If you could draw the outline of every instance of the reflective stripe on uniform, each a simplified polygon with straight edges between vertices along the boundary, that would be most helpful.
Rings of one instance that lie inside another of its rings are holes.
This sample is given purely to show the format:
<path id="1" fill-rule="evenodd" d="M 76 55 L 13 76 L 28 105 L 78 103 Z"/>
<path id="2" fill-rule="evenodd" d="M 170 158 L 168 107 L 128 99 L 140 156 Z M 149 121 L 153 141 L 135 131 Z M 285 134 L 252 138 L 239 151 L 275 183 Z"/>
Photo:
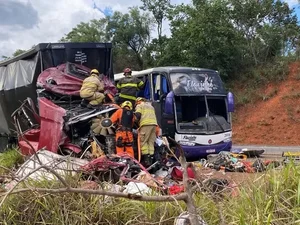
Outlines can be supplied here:
<path id="1" fill-rule="evenodd" d="M 125 83 L 118 86 L 121 88 L 128 87 L 136 87 L 139 85 L 135 83 Z"/>
<path id="2" fill-rule="evenodd" d="M 143 86 L 144 82 L 142 81 L 140 81 L 137 86 L 139 87 Z"/>
<path id="3" fill-rule="evenodd" d="M 131 98 L 134 97 L 136 97 L 137 91 L 145 84 L 141 80 L 135 77 L 127 77 L 127 76 L 123 78 L 117 83 L 117 87 L 118 89 L 120 94 L 122 94 L 125 99 L 135 100 L 137 98 Z M 129 96 L 133 96 L 131 97 L 127 97 Z"/>
<path id="4" fill-rule="evenodd" d="M 136 97 L 134 96 L 126 95 L 121 93 L 119 96 L 119 97 L 132 100 L 136 100 Z"/>

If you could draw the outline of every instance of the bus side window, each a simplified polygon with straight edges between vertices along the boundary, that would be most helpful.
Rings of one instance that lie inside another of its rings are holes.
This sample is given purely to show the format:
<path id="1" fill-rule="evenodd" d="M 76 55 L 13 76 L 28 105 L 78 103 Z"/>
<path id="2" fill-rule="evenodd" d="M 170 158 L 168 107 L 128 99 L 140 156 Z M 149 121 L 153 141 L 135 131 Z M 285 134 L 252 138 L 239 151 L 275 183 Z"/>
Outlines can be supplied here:
<path id="1" fill-rule="evenodd" d="M 147 78 L 146 80 L 145 78 L 144 82 L 145 84 L 143 92 L 144 96 L 143 97 L 149 100 L 151 95 L 150 94 L 150 90 L 151 86 L 150 88 L 150 83 Z"/>
<path id="2" fill-rule="evenodd" d="M 155 101 L 159 100 L 160 90 L 160 75 L 154 75 L 153 78 L 154 95 L 154 99 Z"/>
<path id="3" fill-rule="evenodd" d="M 138 79 L 143 80 L 144 84 L 143 88 L 142 89 L 138 91 L 137 96 L 137 97 L 141 97 L 149 99 L 150 97 L 150 88 L 149 90 L 150 86 L 149 88 L 148 76 L 144 76 L 144 77 Z"/>
<path id="4" fill-rule="evenodd" d="M 169 88 L 168 84 L 167 79 L 164 75 L 160 75 L 160 87 L 158 99 L 160 100 L 164 100 L 167 95 L 169 92 L 170 91 Z"/>
<path id="5" fill-rule="evenodd" d="M 165 97 L 168 93 L 169 92 L 169 88 L 167 82 L 167 80 L 165 76 L 160 74 L 153 74 L 152 79 L 153 89 L 154 101 L 159 101 L 163 95 Z"/>
<path id="6" fill-rule="evenodd" d="M 166 77 L 165 76 L 161 76 L 161 80 L 162 94 L 167 95 L 165 94 L 169 93 L 169 89 Z"/>

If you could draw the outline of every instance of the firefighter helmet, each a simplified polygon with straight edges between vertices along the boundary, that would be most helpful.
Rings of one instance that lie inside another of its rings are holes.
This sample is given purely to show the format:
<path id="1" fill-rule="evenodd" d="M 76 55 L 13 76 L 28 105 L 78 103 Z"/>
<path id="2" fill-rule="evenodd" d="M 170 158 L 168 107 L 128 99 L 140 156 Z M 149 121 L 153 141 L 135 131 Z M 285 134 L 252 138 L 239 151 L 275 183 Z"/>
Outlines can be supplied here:
<path id="1" fill-rule="evenodd" d="M 123 72 L 124 72 L 124 75 L 128 75 L 126 74 L 131 75 L 132 74 L 132 70 L 129 68 L 125 68 Z"/>
<path id="2" fill-rule="evenodd" d="M 99 75 L 99 71 L 96 69 L 92 69 L 90 72 L 90 74 L 95 74 Z"/>
<path id="3" fill-rule="evenodd" d="M 131 111 L 133 107 L 132 108 L 132 103 L 130 101 L 126 101 L 121 104 L 121 108 L 128 107 Z"/>
<path id="4" fill-rule="evenodd" d="M 135 104 L 138 105 L 140 103 L 145 101 L 145 99 L 141 97 L 138 97 L 136 100 Z"/>

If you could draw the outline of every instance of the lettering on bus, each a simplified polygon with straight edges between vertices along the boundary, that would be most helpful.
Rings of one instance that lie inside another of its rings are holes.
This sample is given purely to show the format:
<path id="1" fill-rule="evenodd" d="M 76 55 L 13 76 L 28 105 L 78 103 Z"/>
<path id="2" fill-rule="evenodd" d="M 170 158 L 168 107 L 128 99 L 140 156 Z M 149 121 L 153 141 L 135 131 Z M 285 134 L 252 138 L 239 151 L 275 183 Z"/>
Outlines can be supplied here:
<path id="1" fill-rule="evenodd" d="M 181 146 L 182 145 L 191 146 L 195 146 L 195 143 L 190 142 L 186 141 L 180 141 Z"/>
<path id="2" fill-rule="evenodd" d="M 225 132 L 224 137 L 231 137 L 231 133 L 226 133 Z"/>
<path id="3" fill-rule="evenodd" d="M 173 88 L 175 93 L 203 93 L 201 92 L 208 93 L 217 92 L 221 93 L 224 92 L 222 84 L 220 79 L 218 76 L 218 74 L 201 72 L 196 73 L 176 73 L 171 75 L 171 80 Z"/>
<path id="4" fill-rule="evenodd" d="M 196 136 L 191 136 L 185 135 L 184 134 L 183 139 L 186 140 L 194 142 L 196 140 Z"/>
<path id="5" fill-rule="evenodd" d="M 210 149 L 206 150 L 206 153 L 214 153 L 215 151 L 215 149 Z"/>
<path id="6" fill-rule="evenodd" d="M 194 92 L 201 91 L 199 92 L 204 91 L 211 92 L 213 90 L 214 86 L 212 82 L 212 79 L 210 78 L 205 74 L 204 77 L 205 77 L 204 81 L 200 81 L 200 82 L 192 80 L 187 80 L 187 81 L 186 85 L 189 90 L 193 90 Z"/>

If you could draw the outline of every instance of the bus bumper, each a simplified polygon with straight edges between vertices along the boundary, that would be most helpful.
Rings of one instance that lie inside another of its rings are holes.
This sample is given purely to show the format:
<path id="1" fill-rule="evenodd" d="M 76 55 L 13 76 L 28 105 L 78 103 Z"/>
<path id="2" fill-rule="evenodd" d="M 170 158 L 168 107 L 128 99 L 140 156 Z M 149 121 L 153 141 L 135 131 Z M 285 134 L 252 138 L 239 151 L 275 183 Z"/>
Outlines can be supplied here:
<path id="1" fill-rule="evenodd" d="M 181 145 L 182 148 L 185 154 L 186 159 L 189 160 L 196 160 L 201 158 L 205 158 L 210 154 L 217 154 L 222 151 L 230 151 L 232 146 L 232 141 L 229 142 L 218 144 L 207 146 L 193 146 Z"/>

